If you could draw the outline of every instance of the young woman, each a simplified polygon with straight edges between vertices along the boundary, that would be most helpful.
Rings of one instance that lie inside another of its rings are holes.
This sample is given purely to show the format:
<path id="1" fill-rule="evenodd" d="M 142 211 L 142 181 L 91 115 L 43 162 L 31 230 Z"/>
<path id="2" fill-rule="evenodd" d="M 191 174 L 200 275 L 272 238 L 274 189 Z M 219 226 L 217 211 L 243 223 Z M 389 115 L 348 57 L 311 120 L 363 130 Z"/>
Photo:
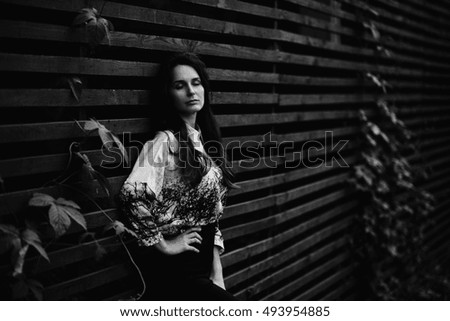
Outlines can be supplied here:
<path id="1" fill-rule="evenodd" d="M 232 174 L 227 164 L 219 130 L 211 111 L 209 100 L 209 81 L 204 63 L 193 53 L 181 53 L 173 56 L 160 67 L 153 93 L 154 108 L 158 109 L 158 124 L 160 128 L 154 139 L 146 143 L 130 175 L 123 185 L 120 195 L 124 209 L 138 238 L 141 267 L 148 285 L 143 299 L 168 300 L 234 300 L 233 296 L 225 290 L 220 255 L 224 250 L 223 240 L 218 223 L 222 214 L 228 188 L 235 187 L 231 181 Z"/>

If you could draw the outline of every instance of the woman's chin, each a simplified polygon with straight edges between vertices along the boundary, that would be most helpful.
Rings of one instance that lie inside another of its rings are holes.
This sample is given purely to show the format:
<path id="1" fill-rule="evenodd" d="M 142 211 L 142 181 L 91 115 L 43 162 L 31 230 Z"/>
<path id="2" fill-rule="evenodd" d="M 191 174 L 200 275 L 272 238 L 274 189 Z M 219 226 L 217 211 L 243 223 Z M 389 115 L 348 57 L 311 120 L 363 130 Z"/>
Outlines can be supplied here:
<path id="1" fill-rule="evenodd" d="M 180 111 L 180 113 L 187 114 L 185 113 L 190 114 L 199 112 L 202 108 L 204 106 L 202 106 L 198 104 L 192 104 L 194 105 L 189 105 L 183 106 L 185 107 L 178 111 Z"/>

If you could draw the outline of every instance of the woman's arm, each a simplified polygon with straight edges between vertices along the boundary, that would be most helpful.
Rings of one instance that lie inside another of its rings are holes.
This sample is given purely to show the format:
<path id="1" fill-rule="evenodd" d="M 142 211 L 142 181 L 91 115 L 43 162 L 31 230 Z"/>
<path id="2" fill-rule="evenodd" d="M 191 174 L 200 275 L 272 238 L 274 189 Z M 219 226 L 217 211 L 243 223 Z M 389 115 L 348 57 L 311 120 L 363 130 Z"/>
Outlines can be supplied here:
<path id="1" fill-rule="evenodd" d="M 218 246 L 214 246 L 213 259 L 211 273 L 210 278 L 213 283 L 222 288 L 225 289 L 225 286 L 223 276 L 221 261 L 220 256 L 220 249 Z"/>

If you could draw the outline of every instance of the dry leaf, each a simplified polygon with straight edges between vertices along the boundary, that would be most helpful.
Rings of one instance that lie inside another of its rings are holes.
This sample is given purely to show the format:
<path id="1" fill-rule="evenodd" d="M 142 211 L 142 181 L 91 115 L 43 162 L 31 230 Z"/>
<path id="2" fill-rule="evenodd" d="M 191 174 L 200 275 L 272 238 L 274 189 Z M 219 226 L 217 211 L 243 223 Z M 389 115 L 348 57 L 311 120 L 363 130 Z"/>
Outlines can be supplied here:
<path id="1" fill-rule="evenodd" d="M 101 43 L 105 37 L 108 39 L 108 43 L 110 43 L 110 31 L 113 31 L 113 26 L 111 22 L 99 16 L 97 10 L 94 8 L 82 8 L 80 12 L 75 18 L 72 24 L 73 26 L 78 27 L 82 26 L 86 27 L 88 35 L 88 39 L 89 43 L 93 46 L 97 45 Z"/>

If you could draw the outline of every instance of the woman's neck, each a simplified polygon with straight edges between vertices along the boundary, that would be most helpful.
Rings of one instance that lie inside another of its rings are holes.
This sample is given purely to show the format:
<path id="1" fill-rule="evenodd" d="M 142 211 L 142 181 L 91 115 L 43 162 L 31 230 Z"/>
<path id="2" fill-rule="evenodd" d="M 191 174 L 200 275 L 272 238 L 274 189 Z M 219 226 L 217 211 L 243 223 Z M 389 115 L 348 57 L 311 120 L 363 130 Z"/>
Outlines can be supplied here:
<path id="1" fill-rule="evenodd" d="M 180 115 L 183 120 L 190 126 L 195 129 L 196 119 L 196 113 L 188 115 Z"/>

